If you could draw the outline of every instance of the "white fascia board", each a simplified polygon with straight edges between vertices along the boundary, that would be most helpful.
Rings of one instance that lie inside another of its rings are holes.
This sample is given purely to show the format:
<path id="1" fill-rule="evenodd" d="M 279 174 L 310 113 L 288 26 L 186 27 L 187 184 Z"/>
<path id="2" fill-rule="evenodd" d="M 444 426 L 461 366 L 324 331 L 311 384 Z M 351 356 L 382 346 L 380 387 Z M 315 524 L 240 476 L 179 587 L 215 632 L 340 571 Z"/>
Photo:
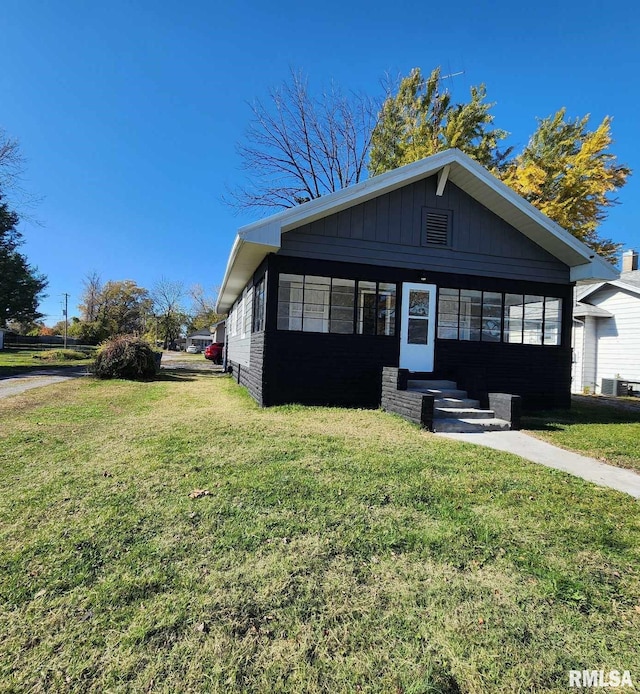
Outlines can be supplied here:
<path id="1" fill-rule="evenodd" d="M 327 215 L 336 213 L 353 205 L 362 203 L 381 194 L 388 192 L 434 174 L 444 166 L 456 160 L 458 156 L 467 157 L 458 150 L 450 149 L 427 158 L 371 178 L 347 188 L 336 191 L 293 208 L 287 209 L 264 220 L 255 222 L 240 229 L 239 234 L 244 239 L 253 241 L 259 239 L 268 226 L 273 228 L 269 235 L 274 232 L 276 227 L 283 233 L 299 226 L 310 223 Z"/>
<path id="2" fill-rule="evenodd" d="M 604 287 L 614 287 L 631 293 L 640 297 L 640 286 L 635 285 L 624 282 L 623 280 L 616 279 L 588 286 L 583 291 L 578 294 L 578 300 L 581 301 L 592 295 Z"/>
<path id="3" fill-rule="evenodd" d="M 227 313 L 235 300 L 243 290 L 258 266 L 269 253 L 277 251 L 279 247 L 270 245 L 245 241 L 238 235 L 235 240 L 227 265 L 225 274 L 216 305 L 216 313 Z"/>
<path id="4" fill-rule="evenodd" d="M 626 283 L 624 280 L 616 280 L 608 283 L 626 291 L 633 293 L 640 296 L 640 286 L 633 284 Z"/>
<path id="5" fill-rule="evenodd" d="M 495 194 L 506 201 L 512 209 L 529 219 L 529 223 L 515 223 L 509 218 L 511 214 L 501 214 L 489 195 L 480 188 L 473 193 L 473 197 L 510 223 L 534 242 L 552 254 L 571 268 L 571 280 L 586 279 L 611 279 L 618 276 L 616 269 L 599 256 L 589 247 L 544 214 L 474 160 L 461 153 L 462 159 L 458 162 L 463 170 L 465 169 Z M 460 178 L 453 169 L 449 178 L 466 192 L 471 194 L 464 182 L 455 180 Z"/>
<path id="6" fill-rule="evenodd" d="M 605 280 L 607 281 L 616 279 L 619 275 L 615 267 L 609 263 L 596 253 L 595 256 L 593 250 L 589 249 L 592 257 L 590 258 L 589 262 L 571 267 L 570 274 L 570 278 L 572 282 L 580 280 L 593 279 Z"/>
<path id="7" fill-rule="evenodd" d="M 584 287 L 578 289 L 576 296 L 577 301 L 580 302 L 594 293 L 607 284 L 606 282 L 601 282 L 599 283 L 591 284 Z"/>

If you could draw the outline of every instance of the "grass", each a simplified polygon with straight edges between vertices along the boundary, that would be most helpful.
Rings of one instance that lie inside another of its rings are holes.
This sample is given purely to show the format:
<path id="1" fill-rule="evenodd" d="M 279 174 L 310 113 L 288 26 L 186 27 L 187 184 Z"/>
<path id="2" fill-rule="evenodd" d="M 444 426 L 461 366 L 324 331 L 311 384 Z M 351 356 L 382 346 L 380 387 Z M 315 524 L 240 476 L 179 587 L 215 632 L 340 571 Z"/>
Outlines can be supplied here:
<path id="1" fill-rule="evenodd" d="M 640 410 L 622 410 L 609 403 L 593 399 L 581 399 L 574 401 L 570 410 L 558 410 L 538 413 L 523 418 L 522 426 L 532 434 L 561 447 L 580 452 L 613 465 L 631 469 L 640 472 Z M 639 404 L 636 397 L 630 404 Z"/>
<path id="2" fill-rule="evenodd" d="M 0 351 L 0 376 L 10 375 L 14 373 L 40 369 L 44 367 L 56 367 L 72 365 L 88 365 L 93 361 L 94 348 L 84 348 L 83 350 L 63 349 L 56 348 L 43 350 L 21 349 L 6 348 Z"/>
<path id="3" fill-rule="evenodd" d="M 505 454 L 437 438 L 383 412 L 290 406 L 260 410 L 228 376 L 187 370 L 151 384 L 77 379 L 0 401 L 0 692 L 265 692 L 565 692 L 570 669 L 630 669 L 637 685 L 640 675 L 640 505 L 629 497 Z"/>

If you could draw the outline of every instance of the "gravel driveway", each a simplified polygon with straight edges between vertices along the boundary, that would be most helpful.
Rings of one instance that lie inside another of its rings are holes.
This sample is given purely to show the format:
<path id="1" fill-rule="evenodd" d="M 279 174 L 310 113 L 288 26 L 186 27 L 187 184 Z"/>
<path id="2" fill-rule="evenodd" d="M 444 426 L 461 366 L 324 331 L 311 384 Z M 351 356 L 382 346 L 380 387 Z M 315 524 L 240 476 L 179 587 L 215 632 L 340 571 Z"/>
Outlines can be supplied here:
<path id="1" fill-rule="evenodd" d="M 65 367 L 57 369 L 53 368 L 27 372 L 3 378 L 0 378 L 0 399 L 19 394 L 31 389 L 48 385 L 87 375 L 87 367 Z"/>

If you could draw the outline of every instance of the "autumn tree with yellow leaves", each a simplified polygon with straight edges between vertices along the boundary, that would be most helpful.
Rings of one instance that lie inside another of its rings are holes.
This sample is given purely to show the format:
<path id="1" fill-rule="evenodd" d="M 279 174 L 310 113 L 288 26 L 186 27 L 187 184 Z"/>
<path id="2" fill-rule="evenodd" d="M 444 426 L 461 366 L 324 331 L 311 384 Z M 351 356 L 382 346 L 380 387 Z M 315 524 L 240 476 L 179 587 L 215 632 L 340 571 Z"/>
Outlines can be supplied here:
<path id="1" fill-rule="evenodd" d="M 562 108 L 555 115 L 539 120 L 538 128 L 523 151 L 510 162 L 500 174 L 503 181 L 545 214 L 608 260 L 615 262 L 620 246 L 610 239 L 598 237 L 598 226 L 606 218 L 608 209 L 617 201 L 612 195 L 625 184 L 631 170 L 627 166 L 616 163 L 616 156 L 608 151 L 611 144 L 611 118 L 606 117 L 594 131 L 587 131 L 589 115 L 572 121 L 565 119 L 566 110 Z"/>
<path id="2" fill-rule="evenodd" d="M 492 103 L 487 103 L 484 84 L 471 88 L 470 99 L 465 103 L 454 103 L 448 91 L 443 86 L 439 67 L 425 80 L 417 68 L 400 82 L 396 93 L 388 95 L 383 104 L 378 122 L 372 134 L 368 171 L 374 176 L 455 146 L 481 163 L 529 202 L 608 260 L 615 262 L 619 244 L 598 236 L 598 226 L 606 218 L 608 209 L 617 202 L 615 194 L 626 182 L 631 169 L 618 163 L 609 148 L 612 143 L 610 117 L 606 117 L 594 131 L 587 130 L 589 116 L 566 121 L 566 109 L 561 109 L 554 115 L 538 121 L 538 127 L 521 153 L 510 159 L 511 150 L 500 151 L 498 146 L 508 133 L 493 126 Z"/>
<path id="3" fill-rule="evenodd" d="M 470 100 L 465 103 L 453 103 L 449 90 L 443 87 L 441 69 L 437 66 L 425 80 L 419 68 L 413 69 L 409 75 L 401 80 L 396 93 L 387 95 L 372 135 L 368 166 L 369 175 L 374 176 L 450 148 L 458 148 L 490 169 L 499 167 L 511 150 L 501 152 L 498 147 L 500 141 L 507 137 L 508 132 L 493 127 L 494 116 L 490 113 L 494 104 L 486 102 L 486 87 L 482 84 L 470 87 Z"/>

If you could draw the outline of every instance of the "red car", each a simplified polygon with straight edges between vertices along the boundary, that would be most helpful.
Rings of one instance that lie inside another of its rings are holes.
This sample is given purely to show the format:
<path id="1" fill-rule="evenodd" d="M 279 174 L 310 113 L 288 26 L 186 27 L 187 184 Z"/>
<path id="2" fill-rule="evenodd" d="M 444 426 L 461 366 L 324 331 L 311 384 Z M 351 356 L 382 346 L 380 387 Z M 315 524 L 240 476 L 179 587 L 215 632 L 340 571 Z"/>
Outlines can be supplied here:
<path id="1" fill-rule="evenodd" d="M 220 342 L 218 343 L 214 343 L 206 347 L 204 353 L 205 358 L 212 361 L 216 364 L 222 364 L 222 362 L 224 343 Z"/>

